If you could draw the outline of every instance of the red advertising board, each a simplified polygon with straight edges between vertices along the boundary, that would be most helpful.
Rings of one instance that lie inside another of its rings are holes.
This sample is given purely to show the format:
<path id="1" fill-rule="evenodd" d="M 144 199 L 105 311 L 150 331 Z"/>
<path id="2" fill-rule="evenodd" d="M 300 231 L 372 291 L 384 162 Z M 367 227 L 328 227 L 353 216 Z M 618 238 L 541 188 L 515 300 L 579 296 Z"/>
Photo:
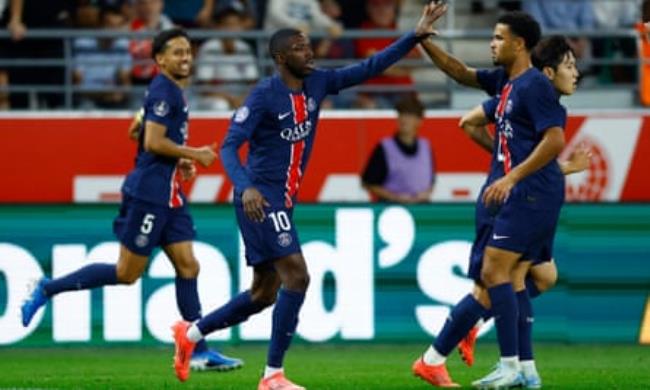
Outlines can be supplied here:
<path id="1" fill-rule="evenodd" d="M 0 203 L 29 203 L 117 201 L 123 176 L 132 168 L 136 145 L 127 138 L 126 129 L 130 120 L 128 115 L 97 115 L 90 113 L 19 115 L 6 114 L 0 118 L 0 131 L 5 141 L 5 147 L 1 157 L 5 171 L 5 180 L 0 196 Z M 566 154 L 580 143 L 588 144 L 593 154 L 592 167 L 587 171 L 567 178 L 567 199 L 575 201 L 650 201 L 650 185 L 646 171 L 650 166 L 650 116 L 637 111 L 599 113 L 593 112 L 570 116 L 568 121 Z M 346 112 L 323 113 L 319 126 L 313 153 L 300 192 L 301 201 L 365 201 L 369 199 L 359 184 L 359 175 L 376 143 L 395 130 L 395 117 L 389 112 Z M 432 197 L 432 201 L 473 201 L 488 168 L 489 156 L 467 138 L 457 127 L 460 112 L 429 112 L 420 133 L 429 139 L 434 149 L 437 169 L 436 185 Z M 192 202 L 228 201 L 232 189 L 219 163 L 208 169 L 200 169 L 196 180 L 187 184 L 185 190 Z M 228 127 L 229 116 L 197 116 L 190 120 L 190 145 L 200 145 L 222 140 Z"/>

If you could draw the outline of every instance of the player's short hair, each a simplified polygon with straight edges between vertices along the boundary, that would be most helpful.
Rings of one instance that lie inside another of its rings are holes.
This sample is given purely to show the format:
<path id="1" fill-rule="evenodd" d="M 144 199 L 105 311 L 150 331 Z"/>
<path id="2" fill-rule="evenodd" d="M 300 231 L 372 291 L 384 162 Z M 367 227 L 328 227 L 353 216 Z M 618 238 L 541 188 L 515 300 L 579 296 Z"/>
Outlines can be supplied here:
<path id="1" fill-rule="evenodd" d="M 153 41 L 152 48 L 152 56 L 155 60 L 156 55 L 164 52 L 166 48 L 167 43 L 174 38 L 183 37 L 189 41 L 189 37 L 186 31 L 180 28 L 172 28 L 174 29 L 165 30 L 161 32 L 156 35 Z"/>
<path id="2" fill-rule="evenodd" d="M 567 54 L 571 53 L 575 55 L 574 51 L 568 43 L 566 38 L 563 36 L 555 35 L 543 39 L 536 45 L 531 54 L 532 63 L 537 68 L 541 70 L 546 67 L 549 67 L 555 70 L 562 62 Z"/>
<path id="3" fill-rule="evenodd" d="M 300 30 L 292 28 L 284 28 L 277 31 L 271 36 L 268 47 L 270 56 L 275 60 L 276 56 L 281 53 L 287 48 L 288 44 L 290 38 L 301 34 L 302 32 Z"/>
<path id="4" fill-rule="evenodd" d="M 541 29 L 539 24 L 530 14 L 520 11 L 513 11 L 504 14 L 498 19 L 497 23 L 508 25 L 512 33 L 523 39 L 526 47 L 529 50 L 533 49 L 539 41 L 541 37 Z"/>
<path id="5" fill-rule="evenodd" d="M 395 108 L 399 114 L 412 114 L 422 118 L 425 110 L 424 106 L 417 97 L 412 95 L 409 95 L 402 98 L 396 103 Z"/>

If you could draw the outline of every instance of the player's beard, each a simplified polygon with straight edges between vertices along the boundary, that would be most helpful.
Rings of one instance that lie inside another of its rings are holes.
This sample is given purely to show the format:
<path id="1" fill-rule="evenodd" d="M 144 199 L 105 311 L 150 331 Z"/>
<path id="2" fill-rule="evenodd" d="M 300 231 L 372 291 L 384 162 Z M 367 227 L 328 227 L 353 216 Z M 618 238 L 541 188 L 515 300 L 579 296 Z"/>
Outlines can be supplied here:
<path id="1" fill-rule="evenodd" d="M 286 66 L 287 69 L 292 76 L 298 79 L 304 79 L 307 75 L 303 70 L 299 68 L 291 65 L 292 64 L 287 63 Z"/>

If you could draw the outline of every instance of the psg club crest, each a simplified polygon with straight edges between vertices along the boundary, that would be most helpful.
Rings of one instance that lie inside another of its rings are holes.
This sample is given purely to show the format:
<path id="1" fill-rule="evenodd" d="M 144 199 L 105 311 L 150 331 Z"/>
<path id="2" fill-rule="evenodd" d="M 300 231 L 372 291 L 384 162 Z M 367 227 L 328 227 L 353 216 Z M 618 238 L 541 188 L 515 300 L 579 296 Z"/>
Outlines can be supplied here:
<path id="1" fill-rule="evenodd" d="M 307 103 L 307 110 L 311 112 L 316 110 L 316 104 L 315 100 L 311 97 L 309 97 Z"/>
<path id="2" fill-rule="evenodd" d="M 148 245 L 149 242 L 149 238 L 145 235 L 143 234 L 139 234 L 141 235 L 136 236 L 135 241 L 136 246 L 142 248 Z"/>
<path id="3" fill-rule="evenodd" d="M 166 116 L 169 112 L 169 105 L 164 101 L 160 101 L 156 103 L 155 103 L 153 107 L 154 112 L 157 116 L 162 117 Z"/>
<path id="4" fill-rule="evenodd" d="M 235 112 L 234 117 L 234 122 L 239 123 L 241 123 L 245 121 L 248 117 L 250 113 L 250 109 L 246 106 L 242 106 Z"/>
<path id="5" fill-rule="evenodd" d="M 292 238 L 290 234 L 286 232 L 282 232 L 284 233 L 279 234 L 277 240 L 278 244 L 282 247 L 288 247 L 292 242 Z"/>

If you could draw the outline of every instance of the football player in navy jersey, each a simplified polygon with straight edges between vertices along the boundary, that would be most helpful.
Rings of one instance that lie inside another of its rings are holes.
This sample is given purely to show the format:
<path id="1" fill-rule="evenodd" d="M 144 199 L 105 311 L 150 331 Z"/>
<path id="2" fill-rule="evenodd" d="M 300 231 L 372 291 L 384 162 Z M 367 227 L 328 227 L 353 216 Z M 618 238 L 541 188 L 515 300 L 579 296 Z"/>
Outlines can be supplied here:
<path id="1" fill-rule="evenodd" d="M 476 236 L 470 258 L 469 274 L 481 288 L 486 289 L 488 299 L 481 301 L 469 293 L 452 309 L 449 317 L 434 343 L 413 365 L 414 373 L 433 385 L 446 387 L 457 386 L 449 377 L 445 365 L 446 357 L 484 314 L 490 308 L 495 319 L 501 359 L 495 370 L 472 385 L 481 388 L 498 388 L 521 385 L 519 354 L 522 344 L 532 344 L 525 336 L 530 337 L 530 300 L 523 282 L 532 262 L 545 261 L 552 259 L 552 245 L 560 210 L 564 200 L 564 177 L 556 158 L 564 146 L 565 109 L 559 104 L 559 96 L 546 76 L 532 65 L 531 52 L 541 37 L 540 25 L 529 15 L 521 12 L 511 12 L 500 17 L 495 27 L 490 46 L 496 68 L 491 70 L 474 70 L 448 54 L 428 40 L 421 44 L 438 67 L 459 83 L 484 90 L 491 96 L 498 96 L 488 102 L 496 124 L 496 131 L 490 173 L 480 193 L 476 208 Z"/>
<path id="2" fill-rule="evenodd" d="M 160 246 L 173 263 L 177 275 L 175 281 L 177 304 L 182 317 L 188 320 L 198 319 L 202 313 L 197 291 L 197 279 L 199 265 L 192 251 L 192 241 L 195 236 L 195 228 L 176 174 L 185 179 L 191 178 L 195 172 L 194 161 L 206 167 L 212 165 L 217 157 L 213 146 L 191 147 L 186 145 L 188 134 L 188 107 L 183 91 L 189 82 L 192 60 L 189 38 L 183 30 L 173 29 L 162 32 L 155 37 L 153 44 L 153 56 L 162 72 L 151 81 L 144 103 L 143 126 L 138 136 L 138 146 L 135 168 L 127 175 L 122 188 L 123 198 L 118 217 L 114 221 L 113 229 L 121 245 L 117 263 L 97 263 L 88 265 L 70 274 L 54 279 L 43 278 L 37 284 L 22 308 L 22 324 L 27 327 L 33 316 L 50 298 L 59 293 L 119 284 L 131 284 L 138 280 L 144 271 L 149 257 L 154 247 Z M 229 358 L 209 349 L 203 341 L 191 358 L 193 367 L 197 369 L 228 369 L 242 366 L 241 360 Z"/>
<path id="3" fill-rule="evenodd" d="M 235 325 L 274 303 L 272 330 L 265 371 L 257 389 L 304 389 L 285 378 L 283 367 L 283 359 L 297 326 L 298 316 L 309 282 L 306 262 L 302 255 L 298 236 L 292 217 L 298 191 L 307 166 L 316 133 L 321 103 L 326 96 L 362 82 L 381 73 L 409 52 L 423 38 L 434 33 L 431 25 L 444 11 L 445 5 L 427 4 L 415 31 L 406 34 L 390 46 L 359 63 L 342 68 L 327 70 L 316 68 L 309 38 L 299 30 L 283 29 L 274 33 L 270 39 L 269 50 L 278 70 L 274 76 L 260 81 L 240 108 L 236 110 L 221 150 L 223 164 L 234 185 L 234 207 L 245 246 L 247 264 L 255 269 L 251 288 L 235 297 L 228 303 L 195 323 L 179 322 L 174 326 L 177 349 L 175 364 L 178 378 L 184 381 L 189 373 L 186 360 L 194 344 L 213 331 Z M 247 141 L 249 149 L 247 164 L 242 166 L 237 151 Z"/>
<path id="4" fill-rule="evenodd" d="M 579 75 L 576 65 L 576 57 L 564 36 L 553 36 L 541 40 L 532 52 L 532 64 L 549 78 L 559 96 L 570 95 L 575 92 Z M 514 283 L 518 295 L 527 292 L 532 299 L 553 286 L 557 279 L 557 268 L 552 258 L 547 256 L 522 262 L 517 266 Z M 498 98 L 495 97 L 465 114 L 460 122 L 460 126 L 479 146 L 492 153 L 495 145 L 493 136 L 488 132 L 486 125 L 493 119 L 494 109 L 498 104 Z M 531 332 L 533 316 L 532 307 L 525 310 L 529 317 L 520 325 L 519 344 L 519 354 L 523 383 L 526 388 L 541 388 L 541 379 L 537 371 L 533 357 Z M 573 151 L 568 160 L 560 162 L 561 172 L 566 175 L 582 171 L 589 167 L 591 154 L 586 147 L 580 146 Z M 464 361 L 471 366 L 474 360 L 473 351 L 479 327 L 490 315 L 489 311 L 487 316 L 480 320 L 478 325 L 471 330 L 459 344 L 459 350 Z M 484 289 L 478 284 L 474 290 L 474 296 L 485 305 L 489 305 L 489 299 Z M 475 250 L 482 250 L 478 246 Z M 525 276 L 525 280 L 520 280 Z"/>

